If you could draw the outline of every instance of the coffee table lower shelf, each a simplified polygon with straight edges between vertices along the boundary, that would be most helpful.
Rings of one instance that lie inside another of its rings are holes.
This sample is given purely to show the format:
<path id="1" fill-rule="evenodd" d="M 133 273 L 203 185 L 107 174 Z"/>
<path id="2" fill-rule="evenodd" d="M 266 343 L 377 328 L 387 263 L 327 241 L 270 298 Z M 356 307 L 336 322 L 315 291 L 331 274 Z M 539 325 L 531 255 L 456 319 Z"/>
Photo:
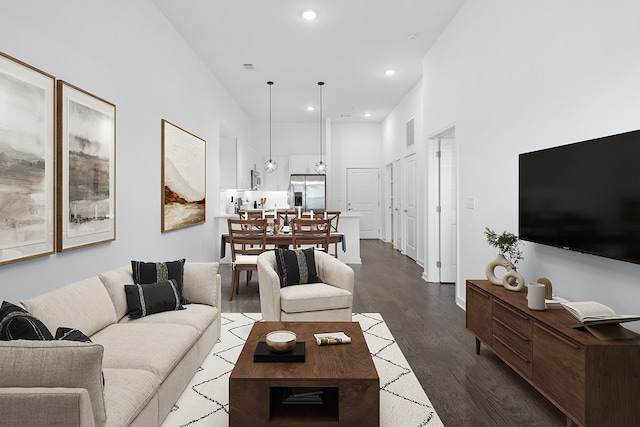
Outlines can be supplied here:
<path id="1" fill-rule="evenodd" d="M 379 425 L 379 385 L 374 382 L 368 385 L 360 381 L 346 381 L 337 383 L 285 381 L 280 380 L 276 381 L 251 382 L 239 381 L 230 384 L 230 394 L 245 397 L 238 401 L 240 408 L 229 408 L 233 412 L 232 425 L 250 425 L 287 426 L 307 424 L 326 426 Z M 291 387 L 304 387 L 323 388 L 323 404 L 283 404 L 282 399 L 283 391 Z"/>

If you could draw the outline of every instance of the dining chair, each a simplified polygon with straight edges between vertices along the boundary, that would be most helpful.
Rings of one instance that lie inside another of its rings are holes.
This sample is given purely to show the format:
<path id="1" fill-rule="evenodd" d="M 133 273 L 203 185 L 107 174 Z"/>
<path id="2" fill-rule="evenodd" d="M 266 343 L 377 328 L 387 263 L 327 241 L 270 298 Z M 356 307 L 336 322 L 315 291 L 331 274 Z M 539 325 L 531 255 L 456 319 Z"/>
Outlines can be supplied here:
<path id="1" fill-rule="evenodd" d="M 239 293 L 240 271 L 246 271 L 246 281 L 248 286 L 253 271 L 257 270 L 257 257 L 266 250 L 266 234 L 267 228 L 265 219 L 236 219 L 228 218 L 229 243 L 231 250 L 231 260 L 232 276 L 229 300 L 232 301 L 234 292 Z"/>
<path id="2" fill-rule="evenodd" d="M 329 219 L 331 227 L 331 232 L 338 232 L 339 217 L 342 211 L 324 211 L 320 212 L 314 214 L 315 219 Z M 338 256 L 338 244 L 337 241 L 334 245 L 334 252 L 333 256 L 337 258 Z M 325 215 L 326 212 L 326 217 Z"/>
<path id="3" fill-rule="evenodd" d="M 329 249 L 329 240 L 331 229 L 330 219 L 318 219 L 296 218 L 292 220 L 291 234 L 292 232 L 292 246 L 294 250 L 303 246 L 311 246 L 328 253 Z"/>

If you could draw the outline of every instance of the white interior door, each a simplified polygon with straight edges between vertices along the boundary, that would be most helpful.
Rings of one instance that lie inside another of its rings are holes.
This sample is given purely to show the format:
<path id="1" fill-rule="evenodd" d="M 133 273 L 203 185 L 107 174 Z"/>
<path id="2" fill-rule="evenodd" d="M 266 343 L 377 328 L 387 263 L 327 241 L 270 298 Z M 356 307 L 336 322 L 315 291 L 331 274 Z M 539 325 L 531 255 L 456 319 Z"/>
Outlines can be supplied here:
<path id="1" fill-rule="evenodd" d="M 402 166 L 400 160 L 396 160 L 393 165 L 393 192 L 394 196 L 393 201 L 393 245 L 395 250 L 403 251 L 403 239 L 402 214 L 401 216 L 402 208 L 401 186 L 402 176 Z"/>
<path id="2" fill-rule="evenodd" d="M 440 260 L 441 264 L 440 273 L 440 281 L 443 283 L 455 283 L 457 275 L 457 185 L 456 150 L 455 139 L 450 135 L 446 138 L 440 139 L 440 180 L 440 216 Z"/>
<path id="3" fill-rule="evenodd" d="M 394 199 L 393 191 L 393 164 L 390 163 L 385 166 L 384 189 L 384 218 L 382 222 L 383 229 L 384 242 L 393 242 L 393 197 Z"/>
<path id="4" fill-rule="evenodd" d="M 379 238 L 380 233 L 379 228 L 379 169 L 375 168 L 347 168 L 347 211 L 361 214 L 360 221 L 360 238 L 369 239 Z"/>
<path id="5" fill-rule="evenodd" d="M 403 210 L 405 225 L 405 254 L 414 260 L 417 260 L 417 239 L 418 233 L 417 228 L 417 171 L 416 154 L 405 157 L 405 176 L 404 183 L 405 197 L 404 195 L 405 205 Z"/>

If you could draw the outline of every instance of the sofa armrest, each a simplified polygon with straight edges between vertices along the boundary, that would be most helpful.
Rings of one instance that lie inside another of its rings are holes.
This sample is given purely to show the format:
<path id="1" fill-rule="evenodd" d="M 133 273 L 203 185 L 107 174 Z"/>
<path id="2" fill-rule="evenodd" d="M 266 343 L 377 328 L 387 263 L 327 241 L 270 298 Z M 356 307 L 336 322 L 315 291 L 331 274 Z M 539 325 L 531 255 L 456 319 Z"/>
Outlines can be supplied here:
<path id="1" fill-rule="evenodd" d="M 320 251 L 316 251 L 315 254 L 316 267 L 318 275 L 323 282 L 324 283 L 347 290 L 353 294 L 354 290 L 354 273 L 352 268 L 336 258 L 326 253 Z"/>
<path id="2" fill-rule="evenodd" d="M 268 321 L 279 321 L 281 313 L 280 286 L 280 280 L 278 275 L 275 255 L 275 251 L 268 251 L 259 255 L 257 261 L 257 265 L 259 285 L 260 307 L 263 320 Z"/>
<path id="3" fill-rule="evenodd" d="M 221 309 L 221 277 L 218 273 L 219 263 L 215 262 L 204 263 L 186 262 L 184 266 L 183 291 L 183 296 L 192 303 L 206 304 Z"/>
<path id="4" fill-rule="evenodd" d="M 106 417 L 102 379 L 102 369 L 103 347 L 99 344 L 70 341 L 39 341 L 15 340 L 13 341 L 0 341 L 0 389 L 15 388 L 44 388 L 51 389 L 56 388 L 83 389 L 87 391 L 95 424 L 100 425 L 104 424 Z"/>
<path id="5" fill-rule="evenodd" d="M 96 427 L 88 391 L 83 388 L 73 388 L 11 387 L 9 388 L 0 388 L 0 414 L 2 414 L 2 425 L 9 426 L 45 426 L 43 425 L 78 427 Z"/>

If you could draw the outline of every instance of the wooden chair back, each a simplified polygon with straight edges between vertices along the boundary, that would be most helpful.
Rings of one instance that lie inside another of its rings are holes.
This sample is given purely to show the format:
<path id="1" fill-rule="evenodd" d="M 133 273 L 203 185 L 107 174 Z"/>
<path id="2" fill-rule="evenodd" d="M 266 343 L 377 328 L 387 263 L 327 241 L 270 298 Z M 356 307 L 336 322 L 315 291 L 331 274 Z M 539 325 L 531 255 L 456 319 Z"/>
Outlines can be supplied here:
<path id="1" fill-rule="evenodd" d="M 234 219 L 228 218 L 229 242 L 231 249 L 232 263 L 235 263 L 238 255 L 258 255 L 266 250 L 266 239 L 267 223 L 265 219 Z"/>
<path id="2" fill-rule="evenodd" d="M 326 252 L 329 250 L 329 240 L 331 229 L 330 219 L 317 219 L 295 218 L 292 222 L 292 226 L 291 228 L 293 249 L 296 249 L 305 246 L 312 246 Z"/>

